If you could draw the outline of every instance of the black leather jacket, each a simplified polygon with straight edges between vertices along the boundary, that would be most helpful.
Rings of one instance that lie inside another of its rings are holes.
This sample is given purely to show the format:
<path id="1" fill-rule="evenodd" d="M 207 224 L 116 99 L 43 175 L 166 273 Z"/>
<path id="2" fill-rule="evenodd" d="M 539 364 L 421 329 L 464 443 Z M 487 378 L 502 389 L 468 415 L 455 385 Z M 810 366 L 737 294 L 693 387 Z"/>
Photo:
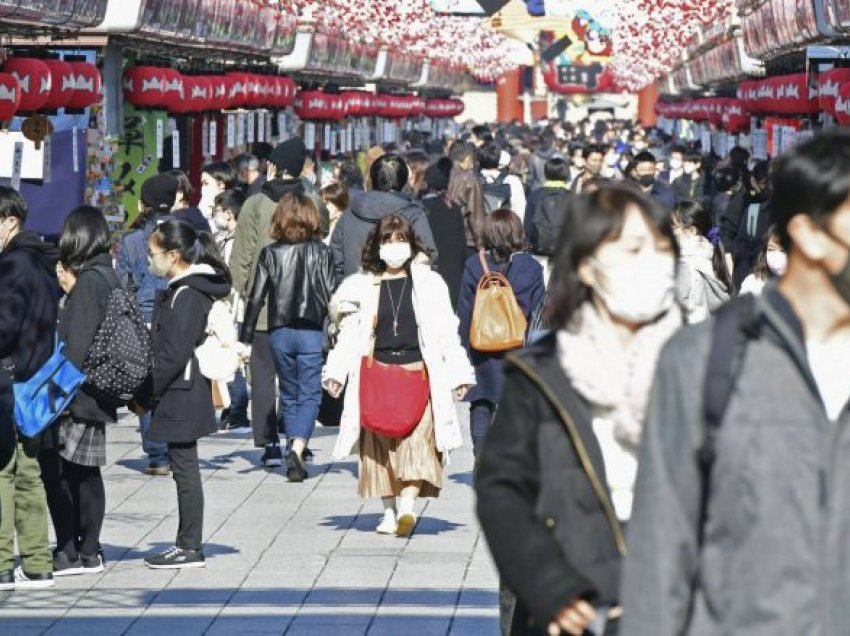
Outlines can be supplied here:
<path id="1" fill-rule="evenodd" d="M 277 242 L 263 248 L 259 256 L 254 281 L 247 303 L 239 340 L 247 344 L 252 342 L 258 317 L 264 306 L 268 312 L 268 331 L 283 327 L 321 329 L 327 316 L 329 303 L 336 286 L 336 275 L 330 248 L 317 239 L 296 244 Z"/>

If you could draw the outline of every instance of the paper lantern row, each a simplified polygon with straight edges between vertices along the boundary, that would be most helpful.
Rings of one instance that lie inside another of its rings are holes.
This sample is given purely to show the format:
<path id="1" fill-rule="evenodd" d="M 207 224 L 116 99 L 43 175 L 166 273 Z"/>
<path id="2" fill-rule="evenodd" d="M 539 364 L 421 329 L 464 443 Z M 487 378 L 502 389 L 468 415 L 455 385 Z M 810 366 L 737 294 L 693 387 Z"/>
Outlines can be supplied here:
<path id="1" fill-rule="evenodd" d="M 10 57 L 4 62 L 0 76 L 0 121 L 5 121 L 20 113 L 33 113 L 39 111 L 54 111 L 61 108 L 79 110 L 92 106 L 101 100 L 101 75 L 95 65 L 84 61 L 64 61 L 57 59 L 49 59 Z"/>
<path id="2" fill-rule="evenodd" d="M 294 102 L 295 113 L 301 119 L 311 121 L 336 121 L 349 117 L 361 117 L 376 116 L 397 119 L 415 117 L 423 114 L 431 118 L 453 117 L 463 112 L 464 106 L 460 99 L 433 99 L 427 100 L 415 95 L 373 94 L 362 91 L 347 91 L 337 94 L 332 94 L 316 90 L 300 91 Z"/>
<path id="3" fill-rule="evenodd" d="M 291 104 L 296 94 L 296 83 L 290 78 L 239 72 L 232 72 L 225 75 L 184 75 L 174 69 L 149 66 L 131 66 L 124 71 L 123 88 L 125 99 L 138 108 L 166 110 L 177 114 L 241 108 L 284 108 Z"/>
<path id="4" fill-rule="evenodd" d="M 686 100 L 675 102 L 658 102 L 655 109 L 657 114 L 670 119 L 683 119 L 702 122 L 707 121 L 733 134 L 743 132 L 750 127 L 750 113 L 742 101 L 734 98 L 707 98 L 703 99 Z"/>

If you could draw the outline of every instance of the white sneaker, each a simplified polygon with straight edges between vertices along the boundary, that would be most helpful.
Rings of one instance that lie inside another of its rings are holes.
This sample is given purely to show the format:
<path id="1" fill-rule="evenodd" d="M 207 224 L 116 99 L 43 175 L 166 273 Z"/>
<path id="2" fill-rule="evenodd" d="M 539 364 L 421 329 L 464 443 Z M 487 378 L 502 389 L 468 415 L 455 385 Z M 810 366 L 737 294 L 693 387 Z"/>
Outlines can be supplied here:
<path id="1" fill-rule="evenodd" d="M 28 576 L 23 570 L 22 566 L 18 566 L 15 570 L 15 590 L 26 589 L 44 589 L 53 587 L 55 583 L 53 577 L 52 573 L 41 574 L 37 576 L 33 575 Z M 30 578 L 32 576 L 35 578 Z"/>
<path id="2" fill-rule="evenodd" d="M 392 535 L 396 533 L 397 529 L 397 524 L 395 512 L 392 510 L 386 510 L 380 523 L 376 529 L 377 533 L 387 535 Z"/>
<path id="3" fill-rule="evenodd" d="M 403 512 L 399 514 L 395 534 L 399 537 L 409 537 L 412 533 L 417 521 L 416 515 L 412 512 Z"/>

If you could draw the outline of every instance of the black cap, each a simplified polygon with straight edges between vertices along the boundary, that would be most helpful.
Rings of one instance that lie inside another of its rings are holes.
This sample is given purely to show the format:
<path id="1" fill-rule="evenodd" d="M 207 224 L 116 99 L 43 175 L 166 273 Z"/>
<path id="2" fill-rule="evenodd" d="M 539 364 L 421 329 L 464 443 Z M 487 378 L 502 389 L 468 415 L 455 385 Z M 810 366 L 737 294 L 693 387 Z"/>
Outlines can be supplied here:
<path id="1" fill-rule="evenodd" d="M 450 159 L 444 157 L 432 164 L 427 168 L 424 176 L 427 185 L 433 190 L 441 192 L 447 190 L 449 185 L 451 169 L 453 164 Z"/>
<path id="2" fill-rule="evenodd" d="M 306 147 L 302 139 L 294 137 L 281 143 L 272 151 L 269 157 L 269 161 L 282 171 L 293 177 L 299 177 L 303 169 L 307 157 Z"/>
<path id="3" fill-rule="evenodd" d="M 166 212 L 171 211 L 176 201 L 179 184 L 176 178 L 168 174 L 159 174 L 146 180 L 142 186 L 140 198 L 143 204 L 159 212 Z"/>

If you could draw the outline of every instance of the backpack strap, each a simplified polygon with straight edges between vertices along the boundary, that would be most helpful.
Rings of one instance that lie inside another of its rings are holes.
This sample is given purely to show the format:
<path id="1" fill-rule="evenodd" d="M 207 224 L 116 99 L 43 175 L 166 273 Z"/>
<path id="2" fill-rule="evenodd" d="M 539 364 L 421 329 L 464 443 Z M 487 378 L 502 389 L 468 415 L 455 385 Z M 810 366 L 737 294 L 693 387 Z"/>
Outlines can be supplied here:
<path id="1" fill-rule="evenodd" d="M 485 277 L 491 273 L 487 262 L 485 249 L 481 248 L 479 251 L 479 258 L 484 271 Z"/>
<path id="2" fill-rule="evenodd" d="M 758 339 L 760 330 L 759 321 L 755 309 L 756 300 L 754 296 L 747 294 L 739 297 L 719 310 L 715 315 L 711 343 L 703 392 L 705 429 L 703 442 L 697 453 L 702 482 L 700 509 L 699 544 L 703 542 L 712 467 L 716 457 L 716 448 L 721 426 L 743 364 L 746 348 L 750 341 Z"/>

